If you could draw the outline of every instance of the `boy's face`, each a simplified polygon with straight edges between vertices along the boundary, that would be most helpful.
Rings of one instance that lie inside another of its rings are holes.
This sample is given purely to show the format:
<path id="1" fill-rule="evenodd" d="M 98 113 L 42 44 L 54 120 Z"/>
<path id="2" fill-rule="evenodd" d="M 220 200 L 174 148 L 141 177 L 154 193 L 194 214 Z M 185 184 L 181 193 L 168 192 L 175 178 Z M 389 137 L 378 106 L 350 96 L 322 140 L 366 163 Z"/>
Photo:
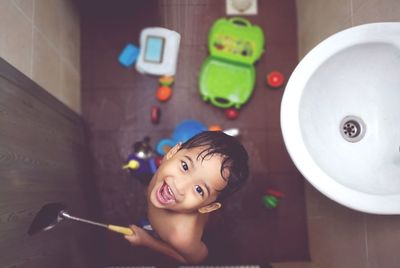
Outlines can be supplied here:
<path id="1" fill-rule="evenodd" d="M 221 167 L 223 159 L 221 155 L 215 154 L 204 159 L 199 154 L 205 147 L 177 150 L 180 145 L 178 145 L 170 150 L 164 158 L 162 163 L 153 177 L 148 189 L 148 199 L 156 208 L 162 208 L 183 213 L 189 213 L 199 211 L 204 213 L 214 210 L 220 207 L 220 203 L 212 203 L 216 200 L 218 193 L 226 187 L 227 183 L 223 178 L 221 174 Z"/>

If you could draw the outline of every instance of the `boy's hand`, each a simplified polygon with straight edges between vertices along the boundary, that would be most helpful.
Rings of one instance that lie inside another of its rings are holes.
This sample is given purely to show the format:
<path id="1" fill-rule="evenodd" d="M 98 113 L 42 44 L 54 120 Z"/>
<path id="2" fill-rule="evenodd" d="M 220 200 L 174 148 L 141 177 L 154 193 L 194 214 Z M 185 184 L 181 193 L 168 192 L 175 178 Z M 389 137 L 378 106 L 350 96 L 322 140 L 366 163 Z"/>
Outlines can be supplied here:
<path id="1" fill-rule="evenodd" d="M 132 245 L 137 246 L 143 245 L 146 244 L 146 240 L 148 239 L 149 235 L 145 230 L 135 225 L 131 225 L 129 226 L 134 232 L 134 234 L 132 235 L 126 235 L 124 236 L 126 240 L 128 240 Z"/>
<path id="2" fill-rule="evenodd" d="M 145 246 L 152 249 L 171 257 L 183 263 L 187 263 L 187 260 L 171 245 L 161 240 L 156 239 L 149 234 L 148 234 L 146 230 L 135 225 L 128 226 L 133 230 L 134 234 L 132 235 L 125 235 L 124 238 L 130 242 L 134 246 Z"/>

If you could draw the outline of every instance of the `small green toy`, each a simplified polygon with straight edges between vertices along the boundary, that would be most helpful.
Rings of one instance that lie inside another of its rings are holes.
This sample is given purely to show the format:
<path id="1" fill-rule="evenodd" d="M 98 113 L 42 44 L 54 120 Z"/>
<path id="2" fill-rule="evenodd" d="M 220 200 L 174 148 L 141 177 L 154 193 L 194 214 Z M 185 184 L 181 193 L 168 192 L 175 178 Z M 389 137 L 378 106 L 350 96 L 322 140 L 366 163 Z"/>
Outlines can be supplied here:
<path id="1" fill-rule="evenodd" d="M 264 34 L 260 27 L 253 25 L 247 20 L 243 18 L 236 17 L 229 19 L 221 18 L 214 23 L 209 32 L 208 45 L 210 55 L 203 64 L 201 69 L 199 83 L 200 93 L 204 101 L 209 101 L 214 105 L 220 108 L 226 108 L 233 107 L 239 109 L 251 96 L 255 83 L 256 76 L 253 64 L 259 59 L 263 52 L 264 42 Z"/>
<path id="2" fill-rule="evenodd" d="M 265 197 L 264 195 L 262 200 L 264 205 L 268 208 L 276 208 L 278 204 L 278 200 L 275 196 L 267 195 Z"/>
<path id="3" fill-rule="evenodd" d="M 266 192 L 268 194 L 262 197 L 262 201 L 265 207 L 266 207 L 269 209 L 273 209 L 277 207 L 279 203 L 279 199 L 283 197 L 284 196 L 282 192 L 268 188 Z"/>

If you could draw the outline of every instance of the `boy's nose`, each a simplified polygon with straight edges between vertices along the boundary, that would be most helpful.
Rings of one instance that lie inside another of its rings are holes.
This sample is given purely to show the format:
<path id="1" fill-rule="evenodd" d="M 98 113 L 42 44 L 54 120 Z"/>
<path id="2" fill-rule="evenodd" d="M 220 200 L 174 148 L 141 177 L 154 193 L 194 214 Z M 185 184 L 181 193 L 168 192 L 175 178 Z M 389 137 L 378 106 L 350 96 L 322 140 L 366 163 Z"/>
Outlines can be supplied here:
<path id="1" fill-rule="evenodd" d="M 184 195 L 185 191 L 189 188 L 190 188 L 192 183 L 190 181 L 186 176 L 180 176 L 179 178 L 175 178 L 174 183 L 177 193 L 177 194 L 182 195 Z"/>

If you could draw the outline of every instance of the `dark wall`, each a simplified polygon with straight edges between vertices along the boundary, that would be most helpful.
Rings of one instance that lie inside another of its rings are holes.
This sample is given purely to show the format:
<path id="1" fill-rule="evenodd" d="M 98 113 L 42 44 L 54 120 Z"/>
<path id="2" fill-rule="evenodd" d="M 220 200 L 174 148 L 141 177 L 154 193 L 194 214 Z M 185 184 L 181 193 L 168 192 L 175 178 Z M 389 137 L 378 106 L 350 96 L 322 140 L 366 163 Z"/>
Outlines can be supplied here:
<path id="1" fill-rule="evenodd" d="M 68 206 L 71 214 L 78 216 L 94 216 L 88 213 L 89 200 L 93 201 L 93 195 L 87 195 L 90 186 L 90 160 L 84 124 L 80 117 L 6 62 L 0 58 L 0 267 L 90 267 L 89 254 L 87 250 L 90 246 L 87 241 L 94 236 L 92 229 L 73 222 L 64 221 L 51 230 L 32 236 L 27 235 L 27 231 L 35 215 L 44 204 L 50 202 L 63 202 Z M 90 192 L 96 192 L 91 187 Z"/>

